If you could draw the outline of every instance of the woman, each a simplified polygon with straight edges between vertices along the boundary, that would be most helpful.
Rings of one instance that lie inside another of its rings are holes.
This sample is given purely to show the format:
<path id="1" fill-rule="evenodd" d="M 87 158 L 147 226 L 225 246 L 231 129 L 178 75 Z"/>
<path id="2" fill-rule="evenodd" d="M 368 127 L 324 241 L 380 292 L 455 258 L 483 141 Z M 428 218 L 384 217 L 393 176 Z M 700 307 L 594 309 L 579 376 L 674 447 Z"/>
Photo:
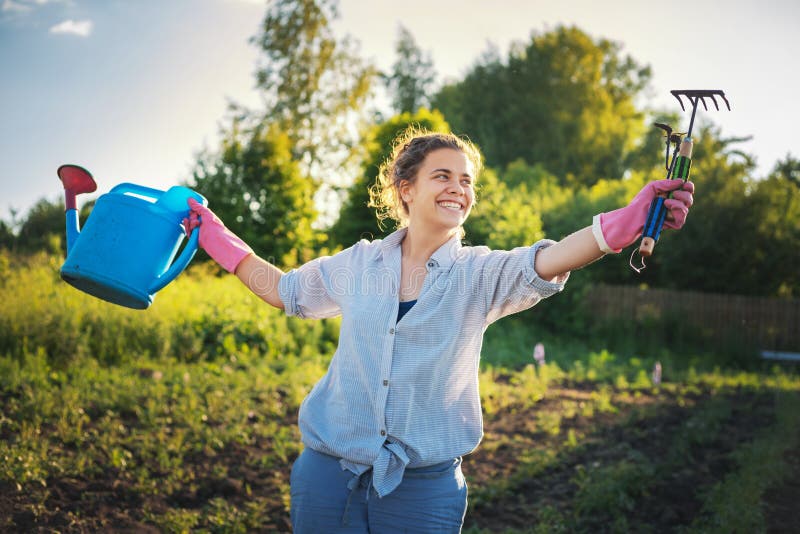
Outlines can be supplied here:
<path id="1" fill-rule="evenodd" d="M 649 183 L 625 208 L 595 216 L 593 224 L 557 242 L 546 240 L 505 252 L 461 245 L 462 228 L 475 201 L 475 182 L 481 168 L 480 154 L 472 144 L 454 135 L 411 131 L 398 141 L 371 194 L 381 214 L 397 219 L 399 229 L 383 240 L 363 241 L 331 257 L 322 257 L 286 273 L 258 257 L 208 209 L 191 200 L 191 228 L 200 223 L 200 244 L 211 256 L 262 299 L 290 315 L 307 318 L 342 317 L 339 345 L 326 372 L 300 407 L 299 423 L 305 448 L 293 466 L 291 478 L 292 521 L 295 532 L 460 532 L 466 508 L 467 488 L 460 468 L 461 456 L 476 448 L 483 434 L 478 384 L 478 365 L 483 333 L 489 324 L 506 315 L 526 309 L 562 289 L 571 271 L 632 244 L 639 237 L 652 198 L 659 192 L 671 191 L 667 227 L 681 228 L 692 203 L 693 184 L 665 180 Z"/>

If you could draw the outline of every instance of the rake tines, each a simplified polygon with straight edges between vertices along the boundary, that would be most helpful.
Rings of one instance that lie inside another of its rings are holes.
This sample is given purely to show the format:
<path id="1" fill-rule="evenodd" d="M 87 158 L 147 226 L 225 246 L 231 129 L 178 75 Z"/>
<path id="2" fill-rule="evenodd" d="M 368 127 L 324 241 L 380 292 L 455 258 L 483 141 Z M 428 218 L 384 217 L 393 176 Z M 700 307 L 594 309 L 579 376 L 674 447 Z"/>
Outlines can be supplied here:
<path id="1" fill-rule="evenodd" d="M 720 107 L 716 99 L 718 95 L 724 102 L 728 110 L 731 110 L 730 104 L 722 90 L 670 90 L 671 94 L 677 99 L 683 111 L 687 111 L 681 98 L 684 95 L 692 105 L 692 114 L 688 134 L 690 137 L 692 130 L 698 102 L 702 103 L 703 107 L 707 112 L 708 108 L 704 98 L 710 98 L 718 112 Z"/>
<path id="2" fill-rule="evenodd" d="M 704 99 L 708 97 L 712 100 L 717 111 L 721 110 L 720 109 L 715 97 L 720 96 L 725 103 L 728 110 L 730 111 L 731 107 L 723 91 L 721 90 L 670 90 L 671 94 L 676 97 L 683 111 L 686 111 L 681 96 L 685 96 L 695 106 L 698 99 L 703 105 L 705 110 L 709 110 Z"/>

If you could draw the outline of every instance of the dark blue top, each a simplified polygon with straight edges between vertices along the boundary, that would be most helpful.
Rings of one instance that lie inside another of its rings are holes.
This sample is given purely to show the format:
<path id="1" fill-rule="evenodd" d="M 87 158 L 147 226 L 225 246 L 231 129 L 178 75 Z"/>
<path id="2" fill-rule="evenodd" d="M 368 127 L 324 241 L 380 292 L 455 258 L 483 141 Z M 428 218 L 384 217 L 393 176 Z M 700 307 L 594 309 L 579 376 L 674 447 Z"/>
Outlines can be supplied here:
<path id="1" fill-rule="evenodd" d="M 399 322 L 406 313 L 416 304 L 417 300 L 406 301 L 405 302 L 401 301 L 399 303 L 397 322 Z"/>

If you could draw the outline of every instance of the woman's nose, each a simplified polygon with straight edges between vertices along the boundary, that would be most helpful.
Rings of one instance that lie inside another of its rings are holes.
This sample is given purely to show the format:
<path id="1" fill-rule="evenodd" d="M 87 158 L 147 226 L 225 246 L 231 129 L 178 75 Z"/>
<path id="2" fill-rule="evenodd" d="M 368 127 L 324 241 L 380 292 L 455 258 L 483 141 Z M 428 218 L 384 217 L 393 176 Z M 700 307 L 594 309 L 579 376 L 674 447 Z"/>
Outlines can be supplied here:
<path id="1" fill-rule="evenodd" d="M 453 182 L 450 182 L 450 185 L 448 189 L 448 192 L 460 195 L 464 194 L 464 189 L 462 185 L 457 181 Z"/>

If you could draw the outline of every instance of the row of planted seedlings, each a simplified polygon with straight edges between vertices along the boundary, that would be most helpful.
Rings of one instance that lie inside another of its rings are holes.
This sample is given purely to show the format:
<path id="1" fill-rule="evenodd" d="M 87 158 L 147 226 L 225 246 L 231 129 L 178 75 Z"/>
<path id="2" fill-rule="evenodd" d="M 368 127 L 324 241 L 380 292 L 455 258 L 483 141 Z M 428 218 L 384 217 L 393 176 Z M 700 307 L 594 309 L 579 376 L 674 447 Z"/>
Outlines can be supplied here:
<path id="1" fill-rule="evenodd" d="M 6 516 L 7 528 L 20 521 L 29 526 L 88 520 L 87 528 L 104 526 L 91 523 L 93 513 L 112 503 L 122 524 L 129 517 L 166 527 L 176 522 L 188 527 L 199 526 L 207 515 L 219 512 L 219 496 L 227 500 L 238 522 L 264 525 L 285 516 L 288 491 L 288 468 L 300 448 L 295 416 L 299 403 L 315 378 L 324 371 L 323 362 L 289 357 L 282 361 L 279 372 L 262 357 L 232 357 L 226 362 L 185 363 L 150 360 L 110 367 L 88 359 L 61 371 L 50 369 L 43 354 L 30 356 L 21 364 L 15 359 L 0 359 L 4 379 L 0 428 L 0 485 L 17 499 L 17 518 Z"/>
<path id="2" fill-rule="evenodd" d="M 494 371 L 497 381 L 487 382 L 491 396 L 507 399 L 495 413 L 487 412 L 485 441 L 466 463 L 465 471 L 472 470 L 471 509 L 467 516 L 468 532 L 532 532 L 653 531 L 678 525 L 701 531 L 724 524 L 722 531 L 753 531 L 742 526 L 763 523 L 762 507 L 751 507 L 750 515 L 736 514 L 728 502 L 751 503 L 760 499 L 768 485 L 780 481 L 782 452 L 798 444 L 797 425 L 787 417 L 797 406 L 800 383 L 796 375 L 776 368 L 771 374 L 690 371 L 674 375 L 674 381 L 657 385 L 645 380 L 643 361 L 635 360 L 621 366 L 609 353 L 598 353 L 564 371 L 548 366 L 527 369 L 506 375 Z M 497 388 L 519 388 L 523 375 L 531 395 L 518 396 L 525 388 L 517 389 L 511 402 Z M 755 470 L 749 460 L 755 451 L 770 451 L 758 465 L 771 467 Z M 761 481 L 742 488 L 737 481 L 762 476 Z M 731 502 L 729 493 L 738 493 Z"/>

